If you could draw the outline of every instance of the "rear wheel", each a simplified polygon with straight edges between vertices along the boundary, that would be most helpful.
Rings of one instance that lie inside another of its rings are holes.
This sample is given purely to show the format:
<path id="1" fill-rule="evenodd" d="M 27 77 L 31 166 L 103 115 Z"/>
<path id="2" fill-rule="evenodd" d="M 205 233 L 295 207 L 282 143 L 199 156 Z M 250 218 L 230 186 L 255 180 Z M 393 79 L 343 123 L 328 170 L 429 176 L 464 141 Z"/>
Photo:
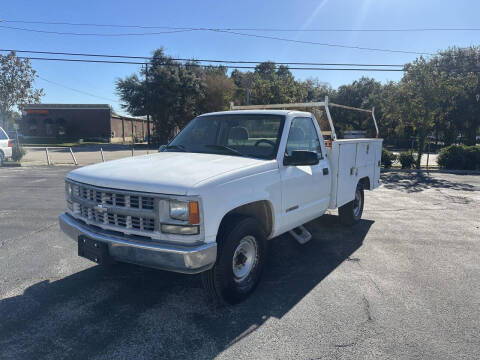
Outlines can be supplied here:
<path id="1" fill-rule="evenodd" d="M 2 167 L 4 163 L 4 161 L 5 161 L 3 152 L 0 151 L 0 167 Z"/>
<path id="2" fill-rule="evenodd" d="M 361 218 L 363 212 L 364 202 L 364 193 L 363 186 L 359 183 L 356 188 L 354 200 L 340 207 L 339 210 L 340 221 L 346 225 L 353 225 L 358 222 Z"/>
<path id="3" fill-rule="evenodd" d="M 244 300 L 254 291 L 260 280 L 266 256 L 266 240 L 262 228 L 256 219 L 249 217 L 235 217 L 226 221 L 228 222 L 221 231 L 218 238 L 218 247 L 217 260 L 213 268 L 201 274 L 205 289 L 220 303 L 236 304 Z"/>

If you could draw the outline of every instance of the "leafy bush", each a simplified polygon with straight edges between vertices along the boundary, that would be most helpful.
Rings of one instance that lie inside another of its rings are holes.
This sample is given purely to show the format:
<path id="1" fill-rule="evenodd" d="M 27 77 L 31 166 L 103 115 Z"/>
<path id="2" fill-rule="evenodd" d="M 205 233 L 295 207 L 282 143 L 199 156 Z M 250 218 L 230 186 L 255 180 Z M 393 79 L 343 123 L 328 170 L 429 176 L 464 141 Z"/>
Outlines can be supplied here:
<path id="1" fill-rule="evenodd" d="M 480 169 L 480 146 L 451 145 L 441 149 L 437 161 L 438 165 L 442 168 L 448 169 L 473 170 Z"/>
<path id="2" fill-rule="evenodd" d="M 408 169 L 412 168 L 415 162 L 415 160 L 413 154 L 410 152 L 401 152 L 399 155 L 399 159 L 401 166 L 402 169 Z"/>
<path id="3" fill-rule="evenodd" d="M 22 158 L 26 153 L 25 149 L 21 146 L 17 145 L 14 145 L 12 149 L 12 159 L 15 161 L 20 161 Z"/>
<path id="4" fill-rule="evenodd" d="M 391 168 L 393 161 L 394 163 L 397 159 L 397 155 L 385 149 L 382 149 L 381 163 L 384 168 Z"/>

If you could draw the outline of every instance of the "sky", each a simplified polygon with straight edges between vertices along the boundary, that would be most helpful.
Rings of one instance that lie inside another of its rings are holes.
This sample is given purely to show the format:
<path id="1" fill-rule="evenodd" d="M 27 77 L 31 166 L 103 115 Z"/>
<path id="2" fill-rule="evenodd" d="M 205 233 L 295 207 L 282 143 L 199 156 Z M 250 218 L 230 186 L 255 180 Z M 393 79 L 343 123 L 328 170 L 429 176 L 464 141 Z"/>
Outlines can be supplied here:
<path id="1" fill-rule="evenodd" d="M 102 53 L 139 56 L 150 56 L 155 48 L 163 47 L 168 55 L 185 58 L 258 61 L 387 64 L 404 64 L 421 55 L 333 47 L 283 41 L 207 31 L 195 31 L 139 36 L 83 36 L 50 34 L 2 28 L 6 26 L 49 31 L 87 33 L 137 33 L 165 31 L 160 29 L 149 29 L 31 24 L 6 22 L 12 20 L 153 26 L 227 28 L 331 29 L 480 28 L 480 1 L 412 0 L 313 0 L 237 1 L 230 0 L 174 1 L 152 0 L 118 1 L 103 0 L 64 1 L 54 0 L 50 1 L 2 0 L 0 13 L 0 49 L 10 49 L 65 52 Z M 108 103 L 118 112 L 122 113 L 119 99 L 115 92 L 115 80 L 139 71 L 139 65 L 57 62 L 32 60 L 32 64 L 40 78 L 36 79 L 36 86 L 43 88 L 46 94 L 41 101 L 45 103 Z M 450 46 L 462 46 L 479 45 L 480 31 L 409 32 L 241 32 L 305 41 L 425 53 L 435 53 Z M 322 71 L 292 70 L 298 79 L 317 78 L 335 88 L 365 76 L 373 77 L 382 82 L 399 80 L 402 72 Z"/>

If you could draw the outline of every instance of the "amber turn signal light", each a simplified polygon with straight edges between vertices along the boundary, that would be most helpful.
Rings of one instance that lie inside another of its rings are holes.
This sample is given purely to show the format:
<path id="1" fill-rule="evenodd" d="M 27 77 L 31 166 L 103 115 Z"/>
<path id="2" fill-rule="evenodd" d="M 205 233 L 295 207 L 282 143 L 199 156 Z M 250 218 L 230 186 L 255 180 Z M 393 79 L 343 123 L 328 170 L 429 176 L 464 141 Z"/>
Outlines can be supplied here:
<path id="1" fill-rule="evenodd" d="M 192 201 L 190 202 L 189 203 L 189 223 L 193 225 L 196 225 L 200 223 L 199 208 L 198 202 L 196 201 Z"/>

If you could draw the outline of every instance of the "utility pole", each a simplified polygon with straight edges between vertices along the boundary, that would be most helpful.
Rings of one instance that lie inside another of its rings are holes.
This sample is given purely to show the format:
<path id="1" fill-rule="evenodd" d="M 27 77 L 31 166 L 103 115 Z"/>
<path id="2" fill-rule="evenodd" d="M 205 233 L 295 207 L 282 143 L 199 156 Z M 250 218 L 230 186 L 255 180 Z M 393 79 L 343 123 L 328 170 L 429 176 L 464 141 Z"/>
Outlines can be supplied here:
<path id="1" fill-rule="evenodd" d="M 145 85 L 146 83 L 145 92 L 145 108 L 147 112 L 147 135 L 148 141 L 147 139 L 147 144 L 150 145 L 151 141 L 150 121 L 150 117 L 148 109 L 148 103 L 149 105 L 148 98 L 149 93 L 148 88 L 148 63 L 146 63 L 145 66 Z"/>

